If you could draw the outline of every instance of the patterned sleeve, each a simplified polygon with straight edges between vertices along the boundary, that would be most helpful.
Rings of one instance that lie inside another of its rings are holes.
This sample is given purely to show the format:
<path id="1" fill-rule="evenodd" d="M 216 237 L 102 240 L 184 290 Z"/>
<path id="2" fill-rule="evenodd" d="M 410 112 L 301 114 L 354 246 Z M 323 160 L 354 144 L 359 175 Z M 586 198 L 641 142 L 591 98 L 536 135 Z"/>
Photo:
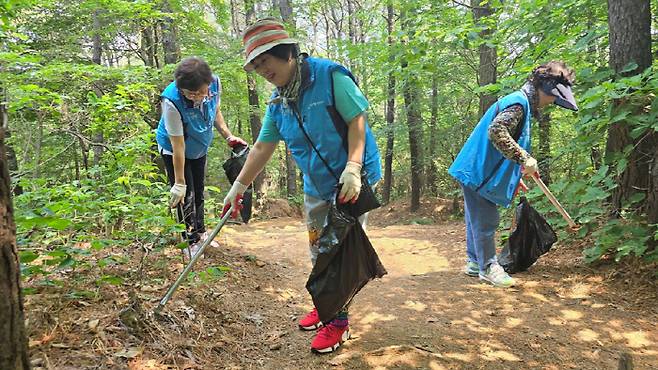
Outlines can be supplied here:
<path id="1" fill-rule="evenodd" d="M 500 151 L 506 158 L 522 164 L 529 155 L 514 139 L 513 136 L 517 129 L 518 125 L 523 124 L 524 114 L 523 107 L 519 104 L 515 104 L 500 112 L 495 118 L 488 129 L 488 136 L 494 147 Z"/>

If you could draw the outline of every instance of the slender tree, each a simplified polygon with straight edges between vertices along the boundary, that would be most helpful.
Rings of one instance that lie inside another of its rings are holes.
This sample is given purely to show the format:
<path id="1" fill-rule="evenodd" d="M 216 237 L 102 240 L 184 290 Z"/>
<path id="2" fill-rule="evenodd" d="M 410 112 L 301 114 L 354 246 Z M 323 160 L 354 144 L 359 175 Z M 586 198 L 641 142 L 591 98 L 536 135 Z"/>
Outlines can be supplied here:
<path id="1" fill-rule="evenodd" d="M 297 182 L 297 167 L 293 157 L 286 144 L 285 146 L 286 180 L 286 193 L 289 198 L 296 195 L 298 191 Z M 296 29 L 292 15 L 292 6 L 289 0 L 273 0 L 280 13 L 282 20 L 287 26 L 288 30 L 294 34 Z"/>
<path id="2" fill-rule="evenodd" d="M 481 42 L 479 46 L 479 64 L 477 78 L 479 86 L 484 86 L 496 83 L 497 65 L 497 57 L 496 48 L 492 46 L 488 46 L 485 42 Z M 482 20 L 482 18 L 489 17 L 494 14 L 494 10 L 491 5 L 491 1 L 475 0 L 471 0 L 472 9 L 474 20 L 476 24 Z M 489 106 L 494 103 L 497 99 L 496 95 L 484 93 L 480 93 L 479 115 L 482 116 Z M 483 28 L 480 32 L 480 36 L 484 41 L 495 32 L 491 27 L 482 25 Z"/>
<path id="3" fill-rule="evenodd" d="M 410 70 L 410 66 L 406 58 L 401 61 L 401 66 L 404 72 L 403 90 L 403 94 L 407 119 L 411 164 L 410 168 L 411 188 L 411 200 L 410 209 L 413 213 L 420 208 L 420 200 L 423 182 L 422 174 L 424 169 L 423 162 L 423 134 L 421 106 L 420 91 L 420 82 L 416 72 Z M 410 10 L 403 10 L 401 17 L 401 22 L 402 30 L 409 42 L 413 41 L 412 16 Z"/>
<path id="4" fill-rule="evenodd" d="M 180 48 L 177 36 L 177 30 L 172 13 L 171 5 L 169 4 L 169 0 L 164 0 L 162 3 L 162 10 L 165 15 L 160 24 L 160 27 L 162 35 L 162 44 L 164 52 L 164 60 L 165 64 L 176 64 L 180 59 Z"/>
<path id="5" fill-rule="evenodd" d="M 396 80 L 392 67 L 388 72 L 387 85 L 386 116 L 387 128 L 386 133 L 387 139 L 385 153 L 384 176 L 384 181 L 382 194 L 384 203 L 390 202 L 390 196 L 392 188 L 392 169 L 395 135 L 395 94 Z M 393 66 L 395 62 L 393 31 L 394 23 L 394 12 L 392 0 L 388 0 L 387 5 L 387 18 L 386 16 L 387 28 L 388 60 L 390 66 Z"/>
<path id="6" fill-rule="evenodd" d="M 546 184 L 550 184 L 551 180 L 550 171 L 550 163 L 551 157 L 550 153 L 551 147 L 551 135 L 550 137 L 551 120 L 550 113 L 541 113 L 538 121 L 539 129 L 538 152 L 537 159 L 539 163 L 539 172 L 542 179 Z"/>

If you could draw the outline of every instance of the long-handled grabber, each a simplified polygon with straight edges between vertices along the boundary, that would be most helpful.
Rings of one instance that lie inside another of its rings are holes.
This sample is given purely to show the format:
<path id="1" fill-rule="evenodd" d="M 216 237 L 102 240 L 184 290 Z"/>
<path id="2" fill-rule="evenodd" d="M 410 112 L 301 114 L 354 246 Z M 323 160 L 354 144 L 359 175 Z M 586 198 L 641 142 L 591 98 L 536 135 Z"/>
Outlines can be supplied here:
<path id="1" fill-rule="evenodd" d="M 189 263 L 179 275 L 175 282 L 170 287 L 164 296 L 154 310 L 155 313 L 159 313 L 181 283 L 186 277 L 197 261 L 202 255 L 207 246 L 211 243 L 230 217 L 233 210 L 232 205 L 228 212 L 226 212 L 217 225 L 212 231 L 206 240 L 205 239 L 197 253 L 192 256 Z"/>
<path id="2" fill-rule="evenodd" d="M 570 215 L 568 213 L 547 187 L 547 186 L 541 179 L 538 172 L 534 172 L 531 177 L 541 189 L 545 195 L 549 198 L 550 202 L 554 205 L 562 216 L 568 223 L 569 227 L 572 231 L 577 231 L 581 226 L 574 222 Z"/>
<path id="3" fill-rule="evenodd" d="M 186 227 L 186 231 L 183 233 L 178 233 L 178 240 L 181 244 L 185 241 L 183 235 L 187 235 L 188 230 L 184 222 L 184 217 L 185 219 L 184 212 L 182 202 L 179 202 L 174 212 L 174 219 L 177 224 L 182 224 Z M 191 255 L 191 248 L 188 242 L 186 246 L 188 256 Z M 185 253 L 182 254 L 183 262 L 185 264 Z M 171 208 L 169 208 L 170 212 L 171 215 Z"/>

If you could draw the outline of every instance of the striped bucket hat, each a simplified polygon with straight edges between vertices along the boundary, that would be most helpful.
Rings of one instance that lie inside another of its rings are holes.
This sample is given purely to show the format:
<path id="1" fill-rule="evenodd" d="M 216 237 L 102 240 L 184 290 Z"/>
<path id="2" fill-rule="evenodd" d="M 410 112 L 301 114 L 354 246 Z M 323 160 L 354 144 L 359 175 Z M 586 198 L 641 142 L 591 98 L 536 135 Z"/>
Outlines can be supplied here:
<path id="1" fill-rule="evenodd" d="M 243 34 L 243 42 L 245 50 L 245 63 L 243 67 L 245 71 L 250 72 L 254 69 L 250 62 L 255 58 L 275 46 L 282 44 L 297 44 L 297 41 L 291 38 L 284 28 L 283 24 L 274 18 L 269 17 L 260 19 L 246 29 Z"/>

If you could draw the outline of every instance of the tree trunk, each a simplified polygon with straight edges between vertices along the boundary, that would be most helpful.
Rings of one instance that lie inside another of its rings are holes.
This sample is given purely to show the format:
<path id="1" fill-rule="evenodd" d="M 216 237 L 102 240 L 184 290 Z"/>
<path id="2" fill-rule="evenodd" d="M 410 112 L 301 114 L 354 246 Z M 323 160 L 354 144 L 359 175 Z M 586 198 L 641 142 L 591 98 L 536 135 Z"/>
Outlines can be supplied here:
<path id="1" fill-rule="evenodd" d="M 291 197 L 296 195 L 298 191 L 297 186 L 297 178 L 296 165 L 291 153 L 288 149 L 287 144 L 285 147 L 286 173 L 286 186 L 287 196 Z"/>
<path id="2" fill-rule="evenodd" d="M 438 81 L 439 77 L 437 71 L 433 75 L 432 80 L 431 113 L 429 127 L 429 133 L 428 154 L 426 172 L 427 185 L 426 187 L 431 194 L 438 195 L 437 176 L 438 171 L 435 160 L 437 156 L 436 150 L 437 148 L 438 113 Z"/>
<path id="3" fill-rule="evenodd" d="M 10 194 L 10 180 L 5 153 L 4 142 L 4 129 L 0 129 L 0 298 L 0 344 L 0 369 L 17 370 L 30 369 L 30 365 L 26 331 L 24 321 L 24 310 L 20 279 L 20 267 L 16 242 L 16 228 L 13 216 L 13 207 Z"/>
<path id="4" fill-rule="evenodd" d="M 164 60 L 165 64 L 174 64 L 178 62 L 180 58 L 180 49 L 177 38 L 177 31 L 173 17 L 165 15 L 165 16 L 160 25 L 162 33 L 162 42 L 164 53 Z M 162 10 L 164 14 L 172 14 L 170 3 L 166 0 L 162 4 Z"/>
<path id="5" fill-rule="evenodd" d="M 37 136 L 35 146 L 35 152 L 34 165 L 33 178 L 39 178 L 41 174 L 40 170 L 41 156 L 42 147 L 43 141 L 43 114 L 37 111 Z"/>
<path id="6" fill-rule="evenodd" d="M 8 139 L 10 136 L 10 132 L 8 126 L 8 117 L 7 108 L 6 93 L 4 87 L 0 88 L 1 97 L 0 106 L 0 120 L 1 128 L 5 133 L 5 135 Z M 18 173 L 18 160 L 15 151 L 11 146 L 7 145 L 5 148 L 7 153 L 7 164 L 9 172 Z M 17 183 L 13 190 L 15 196 L 19 195 L 23 193 L 22 187 Z"/>
<path id="7" fill-rule="evenodd" d="M 155 58 L 156 46 L 154 42 L 153 31 L 153 27 L 150 25 L 146 25 L 141 31 L 140 55 L 145 65 L 151 67 L 155 66 Z"/>
<path id="8" fill-rule="evenodd" d="M 94 32 L 93 53 L 92 62 L 100 66 L 101 62 L 102 50 L 100 35 L 100 31 L 102 26 L 99 17 L 99 12 L 98 10 L 94 12 Z M 103 154 L 103 147 L 98 145 L 93 147 L 93 165 L 97 167 L 100 163 L 100 160 Z M 93 140 L 98 143 L 102 143 L 104 140 L 102 129 L 98 129 L 93 136 Z M 103 91 L 99 87 L 94 87 L 93 89 L 95 93 L 99 98 L 103 95 Z"/>
<path id="9" fill-rule="evenodd" d="M 291 4 L 289 0 L 273 0 L 273 6 L 278 8 L 280 12 L 281 18 L 289 27 L 295 27 L 295 24 L 290 24 L 293 20 L 292 15 L 292 8 Z"/>
<path id="10" fill-rule="evenodd" d="M 391 67 L 388 74 L 386 113 L 387 130 L 386 131 L 387 140 L 385 156 L 384 177 L 384 182 L 382 194 L 384 204 L 389 202 L 392 188 L 392 167 L 394 146 L 395 130 L 394 119 L 395 121 L 395 90 L 396 80 Z M 392 1 L 389 1 L 387 5 L 387 31 L 388 37 L 387 41 L 389 50 L 389 54 L 388 61 L 392 68 L 395 58 L 392 48 L 394 42 L 392 37 L 394 22 L 394 13 Z"/>
<path id="11" fill-rule="evenodd" d="M 153 46 L 154 44 L 153 54 L 155 66 L 159 70 L 162 66 L 160 62 L 160 58 L 157 46 L 158 45 L 160 44 L 160 27 L 157 26 L 153 26 Z"/>
<path id="12" fill-rule="evenodd" d="M 403 93 L 407 118 L 411 165 L 410 169 L 411 183 L 411 204 L 410 208 L 411 212 L 417 211 L 420 207 L 420 198 L 422 190 L 422 172 L 424 168 L 422 146 L 423 142 L 421 104 L 419 93 L 419 83 L 416 71 L 409 71 L 409 67 L 407 61 L 403 60 L 401 64 L 404 76 Z M 410 19 L 404 12 L 401 17 L 402 21 L 402 30 L 411 40 L 412 38 Z"/>
<path id="13" fill-rule="evenodd" d="M 259 98 L 257 88 L 257 82 L 254 76 L 248 73 L 247 78 L 248 99 L 250 108 L 250 114 L 249 112 L 251 134 L 254 141 L 256 140 L 260 132 L 262 126 L 260 116 Z M 259 198 L 263 195 L 263 190 L 264 180 L 266 176 L 266 172 L 265 169 L 254 179 L 253 187 L 256 197 Z M 252 23 L 255 13 L 254 4 L 253 0 L 249 0 L 245 2 L 246 18 L 245 20 L 247 24 Z"/>
<path id="14" fill-rule="evenodd" d="M 496 83 L 497 65 L 497 56 L 496 49 L 485 44 L 486 43 L 480 43 L 479 49 L 478 86 L 484 86 Z M 476 25 L 481 18 L 490 16 L 495 12 L 491 6 L 490 2 L 484 2 L 481 0 L 471 0 L 472 11 Z M 497 99 L 496 95 L 480 93 L 479 116 L 481 117 L 484 113 Z M 490 36 L 494 31 L 490 28 L 486 28 L 480 32 L 480 36 L 483 40 Z"/>
<path id="15" fill-rule="evenodd" d="M 250 129 L 252 137 L 255 141 L 258 137 L 262 126 L 259 112 L 260 110 L 259 103 L 259 99 L 256 80 L 253 75 L 247 73 L 248 98 L 250 109 Z M 263 187 L 266 174 L 266 170 L 264 169 L 258 174 L 253 183 L 253 189 L 257 199 L 261 198 L 263 194 Z"/>
<path id="16" fill-rule="evenodd" d="M 549 113 L 541 113 L 538 121 L 539 127 L 539 139 L 537 160 L 539 164 L 539 172 L 542 180 L 547 185 L 551 184 L 550 167 L 550 162 L 551 158 L 550 149 L 551 149 L 550 142 L 550 136 L 551 118 Z"/>
<path id="17" fill-rule="evenodd" d="M 297 186 L 297 166 L 286 144 L 285 151 L 286 175 L 286 191 L 289 198 L 296 195 L 298 191 Z M 288 29 L 293 35 L 295 32 L 295 26 L 294 21 L 292 18 L 292 7 L 289 0 L 275 0 L 278 5 L 282 20 L 288 25 Z"/>
<path id="18" fill-rule="evenodd" d="M 656 183 L 651 180 L 652 163 L 655 163 L 655 148 L 658 137 L 656 131 L 650 131 L 636 139 L 631 138 L 629 129 L 632 125 L 625 121 L 621 121 L 612 124 L 608 129 L 608 138 L 606 144 L 606 159 L 610 162 L 614 162 L 616 156 L 623 152 L 627 146 L 632 145 L 633 149 L 627 157 L 627 166 L 619 176 L 617 180 L 619 186 L 614 191 L 611 199 L 614 212 L 618 215 L 625 202 L 634 194 L 640 192 L 646 193 L 647 197 L 637 205 L 640 212 L 646 210 L 648 215 L 655 215 L 657 205 L 648 201 L 655 198 Z M 635 62 L 639 66 L 633 70 L 623 73 L 626 76 L 639 74 L 651 65 L 652 60 L 651 51 L 651 33 L 650 0 L 608 0 L 608 18 L 609 30 L 610 66 L 618 73 L 631 62 Z M 615 108 L 627 103 L 615 100 L 613 110 L 614 115 Z M 640 110 L 640 106 L 633 110 Z"/>
<path id="19" fill-rule="evenodd" d="M 95 10 L 93 14 L 93 34 L 92 41 L 93 39 L 92 54 L 92 62 L 100 66 L 102 58 L 102 47 L 101 38 L 100 34 L 102 27 L 99 15 L 100 10 Z"/>

